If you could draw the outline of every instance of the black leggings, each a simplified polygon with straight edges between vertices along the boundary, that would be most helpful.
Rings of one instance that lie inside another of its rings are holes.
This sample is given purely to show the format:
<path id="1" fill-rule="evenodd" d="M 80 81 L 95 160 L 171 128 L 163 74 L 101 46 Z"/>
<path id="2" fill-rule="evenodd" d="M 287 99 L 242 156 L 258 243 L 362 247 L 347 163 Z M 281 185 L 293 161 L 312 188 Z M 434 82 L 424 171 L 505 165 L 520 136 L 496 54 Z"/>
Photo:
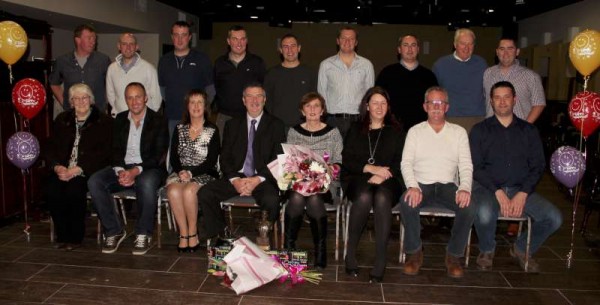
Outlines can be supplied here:
<path id="1" fill-rule="evenodd" d="M 312 195 L 306 197 L 296 192 L 291 191 L 293 192 L 289 192 L 289 199 L 288 204 L 286 209 L 286 213 L 292 218 L 302 216 L 304 213 L 305 207 L 307 215 L 314 219 L 319 219 L 326 216 L 326 210 L 324 206 L 324 196 L 320 194 Z"/>
<path id="2" fill-rule="evenodd" d="M 391 209 L 398 201 L 401 191 L 401 186 L 397 179 L 389 179 L 378 185 L 371 184 L 367 183 L 368 178 L 363 176 L 351 180 L 348 185 L 348 198 L 352 203 L 349 219 L 349 226 L 347 252 L 345 263 L 347 269 L 357 269 L 356 251 L 360 238 L 365 227 L 372 209 L 374 213 L 374 225 L 376 248 L 376 253 L 374 266 L 371 275 L 381 277 L 385 270 L 387 245 L 391 229 L 392 217 Z"/>

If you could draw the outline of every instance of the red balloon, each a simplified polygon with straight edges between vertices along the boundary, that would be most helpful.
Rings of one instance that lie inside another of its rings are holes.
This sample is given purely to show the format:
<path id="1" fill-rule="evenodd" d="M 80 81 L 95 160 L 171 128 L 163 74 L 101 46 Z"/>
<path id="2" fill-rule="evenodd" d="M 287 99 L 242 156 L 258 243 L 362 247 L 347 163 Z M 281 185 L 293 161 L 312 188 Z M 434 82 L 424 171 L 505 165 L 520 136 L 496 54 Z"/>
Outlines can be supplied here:
<path id="1" fill-rule="evenodd" d="M 584 91 L 585 92 L 580 92 L 573 98 L 569 104 L 568 112 L 572 123 L 582 134 L 586 138 L 594 132 L 600 125 L 600 95 L 594 92 Z"/>
<path id="2" fill-rule="evenodd" d="M 38 80 L 31 78 L 25 78 L 16 83 L 12 92 L 12 102 L 19 113 L 28 119 L 35 117 L 42 109 L 46 102 L 46 92 L 44 87 Z"/>

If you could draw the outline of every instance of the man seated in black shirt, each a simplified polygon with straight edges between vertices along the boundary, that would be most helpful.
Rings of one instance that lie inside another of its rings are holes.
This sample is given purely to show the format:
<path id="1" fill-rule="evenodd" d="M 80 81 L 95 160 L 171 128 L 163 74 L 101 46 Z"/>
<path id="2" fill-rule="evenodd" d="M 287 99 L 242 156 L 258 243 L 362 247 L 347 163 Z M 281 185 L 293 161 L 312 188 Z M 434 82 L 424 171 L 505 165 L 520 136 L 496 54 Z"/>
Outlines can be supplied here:
<path id="1" fill-rule="evenodd" d="M 535 126 L 515 116 L 512 112 L 516 102 L 515 89 L 511 82 L 502 81 L 492 85 L 490 96 L 494 115 L 475 125 L 470 134 L 471 153 L 474 170 L 473 174 L 474 182 L 473 201 L 479 205 L 479 212 L 474 224 L 478 235 L 480 252 L 477 263 L 479 269 L 486 270 L 492 268 L 495 249 L 495 234 L 498 215 L 510 217 L 530 216 L 533 220 L 531 232 L 530 256 L 537 251 L 546 239 L 559 228 L 562 222 L 562 214 L 553 204 L 538 194 L 534 190 L 544 171 L 545 161 L 541 139 Z M 526 236 L 522 234 L 510 248 L 510 253 L 524 268 L 526 259 Z M 530 257 L 526 272 L 539 272 L 539 265 Z"/>

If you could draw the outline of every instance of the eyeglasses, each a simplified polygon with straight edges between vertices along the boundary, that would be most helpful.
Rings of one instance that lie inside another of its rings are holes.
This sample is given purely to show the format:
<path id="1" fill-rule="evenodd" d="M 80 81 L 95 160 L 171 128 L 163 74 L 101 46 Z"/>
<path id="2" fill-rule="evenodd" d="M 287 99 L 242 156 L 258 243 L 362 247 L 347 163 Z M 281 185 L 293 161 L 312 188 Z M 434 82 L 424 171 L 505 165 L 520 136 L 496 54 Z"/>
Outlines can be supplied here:
<path id="1" fill-rule="evenodd" d="M 448 102 L 440 100 L 431 100 L 424 102 L 429 105 L 441 105 L 439 106 L 446 104 L 448 104 Z"/>
<path id="2" fill-rule="evenodd" d="M 256 98 L 261 99 L 265 97 L 265 95 L 261 94 L 252 95 L 248 94 L 247 94 L 242 95 L 246 98 Z"/>
<path id="3" fill-rule="evenodd" d="M 88 102 L 90 101 L 90 96 L 86 96 L 88 95 L 81 97 L 73 97 L 72 96 L 71 101 L 75 102 L 79 102 L 83 101 Z"/>

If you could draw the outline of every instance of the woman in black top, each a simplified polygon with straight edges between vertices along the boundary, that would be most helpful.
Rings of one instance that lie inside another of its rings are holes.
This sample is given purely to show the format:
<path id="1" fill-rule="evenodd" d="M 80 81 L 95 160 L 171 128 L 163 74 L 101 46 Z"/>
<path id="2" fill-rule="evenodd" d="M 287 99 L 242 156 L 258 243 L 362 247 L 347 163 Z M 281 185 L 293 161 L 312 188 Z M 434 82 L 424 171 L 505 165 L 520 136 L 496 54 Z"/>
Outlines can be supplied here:
<path id="1" fill-rule="evenodd" d="M 56 230 L 57 243 L 55 247 L 70 250 L 79 247 L 83 240 L 85 231 L 85 221 L 87 181 L 92 174 L 110 163 L 111 151 L 112 119 L 98 110 L 94 105 L 95 101 L 91 88 L 85 84 L 79 83 L 71 86 L 68 91 L 71 110 L 61 113 L 55 120 L 52 134 L 48 140 L 45 152 L 45 158 L 52 172 L 47 180 L 45 195 Z"/>
<path id="2" fill-rule="evenodd" d="M 367 222 L 371 209 L 374 213 L 374 225 L 376 244 L 375 255 L 375 263 L 370 275 L 370 281 L 381 282 L 386 267 L 386 248 L 391 229 L 392 214 L 391 209 L 397 203 L 402 192 L 400 165 L 405 137 L 398 122 L 391 113 L 389 102 L 389 96 L 385 90 L 380 87 L 373 87 L 367 91 L 360 104 L 361 121 L 354 123 L 345 139 L 342 157 L 342 184 L 349 200 L 352 204 L 349 220 L 349 227 L 346 260 L 345 258 L 346 273 L 352 276 L 358 276 L 358 266 L 355 253 L 362 232 Z"/>

